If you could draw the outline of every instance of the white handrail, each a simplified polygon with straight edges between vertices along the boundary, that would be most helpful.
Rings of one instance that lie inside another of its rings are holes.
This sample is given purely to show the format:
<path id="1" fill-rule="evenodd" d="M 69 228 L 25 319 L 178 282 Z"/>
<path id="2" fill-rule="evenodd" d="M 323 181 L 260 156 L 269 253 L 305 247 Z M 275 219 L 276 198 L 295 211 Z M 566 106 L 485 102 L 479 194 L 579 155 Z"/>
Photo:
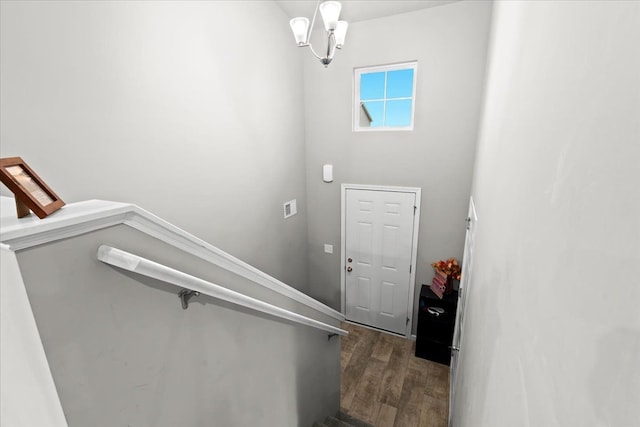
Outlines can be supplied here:
<path id="1" fill-rule="evenodd" d="M 180 271 L 136 255 L 105 245 L 98 247 L 97 257 L 100 261 L 126 270 L 202 293 L 209 296 L 261 312 L 326 331 L 335 334 L 343 336 L 349 335 L 347 331 L 307 317 L 228 289 L 223 287 Z"/>
<path id="2" fill-rule="evenodd" d="M 116 225 L 123 224 L 187 253 L 197 257 L 266 288 L 285 296 L 323 314 L 340 321 L 346 319 L 343 314 L 296 289 L 205 241 L 135 205 L 101 200 L 89 200 L 68 204 L 43 220 L 33 216 L 22 218 L 0 216 L 0 242 L 15 251 L 84 234 Z M 9 203 L 13 210 L 14 199 L 0 196 L 2 204 Z"/>

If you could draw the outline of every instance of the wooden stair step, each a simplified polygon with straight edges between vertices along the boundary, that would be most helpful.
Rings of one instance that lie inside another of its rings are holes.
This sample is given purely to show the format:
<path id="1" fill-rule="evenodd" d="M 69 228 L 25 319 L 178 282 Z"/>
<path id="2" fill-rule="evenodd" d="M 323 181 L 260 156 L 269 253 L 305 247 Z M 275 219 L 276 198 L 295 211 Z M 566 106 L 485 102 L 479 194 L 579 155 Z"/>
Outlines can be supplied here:
<path id="1" fill-rule="evenodd" d="M 353 427 L 352 425 L 338 419 L 334 417 L 329 416 L 325 419 L 324 423 L 328 426 L 326 427 Z"/>
<path id="2" fill-rule="evenodd" d="M 355 418 L 339 410 L 335 417 L 336 418 L 348 424 L 353 427 L 374 427 L 374 426 L 370 424 Z"/>

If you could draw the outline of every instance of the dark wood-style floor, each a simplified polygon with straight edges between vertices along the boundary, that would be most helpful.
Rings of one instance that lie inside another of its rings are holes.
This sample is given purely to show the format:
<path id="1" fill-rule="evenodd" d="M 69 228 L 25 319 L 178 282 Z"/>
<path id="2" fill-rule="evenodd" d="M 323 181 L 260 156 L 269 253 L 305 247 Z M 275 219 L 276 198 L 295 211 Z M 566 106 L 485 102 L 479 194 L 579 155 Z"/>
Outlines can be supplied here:
<path id="1" fill-rule="evenodd" d="M 342 338 L 341 357 L 341 411 L 379 427 L 446 427 L 448 414 L 449 384 L 449 367 L 419 358 L 414 357 L 415 342 L 381 332 L 343 322 L 343 328 L 349 331 L 349 336 Z"/>

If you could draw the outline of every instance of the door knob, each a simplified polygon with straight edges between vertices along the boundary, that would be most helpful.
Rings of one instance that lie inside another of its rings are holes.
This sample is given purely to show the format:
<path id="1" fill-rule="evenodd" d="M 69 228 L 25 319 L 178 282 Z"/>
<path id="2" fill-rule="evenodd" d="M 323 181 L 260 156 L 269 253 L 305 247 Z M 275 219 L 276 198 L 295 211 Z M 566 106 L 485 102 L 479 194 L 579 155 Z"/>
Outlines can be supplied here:
<path id="1" fill-rule="evenodd" d="M 348 258 L 347 261 L 347 262 L 351 263 L 353 261 L 352 258 Z"/>
<path id="2" fill-rule="evenodd" d="M 348 268 L 347 266 L 347 271 L 350 272 L 352 271 L 352 267 L 350 265 Z"/>

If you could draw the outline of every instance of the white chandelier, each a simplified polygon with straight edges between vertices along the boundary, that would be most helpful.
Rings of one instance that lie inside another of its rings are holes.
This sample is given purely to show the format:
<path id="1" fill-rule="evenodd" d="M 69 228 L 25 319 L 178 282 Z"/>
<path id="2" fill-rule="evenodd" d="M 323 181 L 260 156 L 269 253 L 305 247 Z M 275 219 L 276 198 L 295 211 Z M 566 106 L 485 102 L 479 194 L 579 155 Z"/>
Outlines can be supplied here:
<path id="1" fill-rule="evenodd" d="M 337 1 L 326 1 L 320 4 L 320 0 L 318 0 L 310 27 L 309 20 L 305 17 L 297 17 L 290 20 L 290 26 L 293 32 L 296 42 L 299 47 L 309 47 L 312 53 L 327 67 L 331 62 L 335 53 L 335 49 L 341 49 L 344 43 L 348 25 L 347 21 L 339 21 L 339 16 L 341 9 L 341 4 Z M 324 56 L 317 55 L 310 42 L 310 38 L 313 28 L 318 10 L 320 11 L 326 32 L 327 43 L 326 52 Z"/>

